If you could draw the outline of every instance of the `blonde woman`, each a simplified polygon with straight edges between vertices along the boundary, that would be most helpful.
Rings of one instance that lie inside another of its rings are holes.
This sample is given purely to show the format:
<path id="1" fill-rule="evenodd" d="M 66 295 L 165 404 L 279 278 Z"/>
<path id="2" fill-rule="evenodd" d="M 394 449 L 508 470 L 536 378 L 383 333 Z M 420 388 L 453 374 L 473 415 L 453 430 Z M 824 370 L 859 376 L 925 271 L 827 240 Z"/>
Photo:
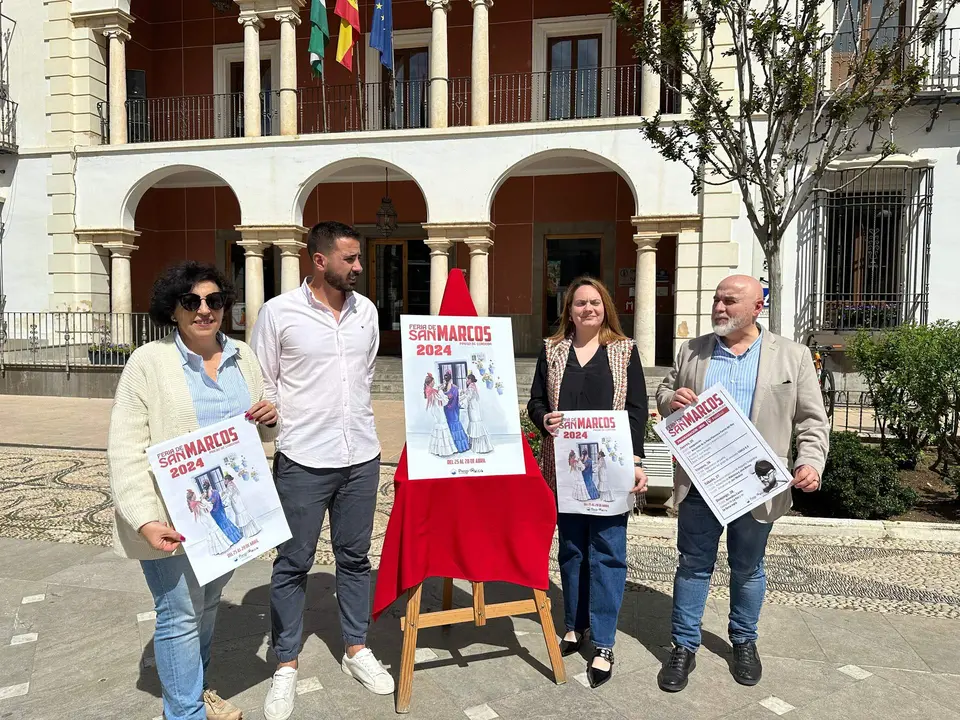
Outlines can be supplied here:
<path id="1" fill-rule="evenodd" d="M 549 485 L 556 491 L 554 440 L 565 411 L 628 411 L 636 466 L 634 493 L 645 492 L 647 479 L 642 466 L 644 429 L 648 415 L 646 387 L 640 360 L 634 342 L 623 335 L 612 299 L 603 284 L 594 278 L 582 277 L 572 281 L 565 293 L 558 334 L 546 339 L 538 360 L 527 409 L 530 417 L 544 435 L 541 469 Z M 614 638 L 626 580 L 626 536 L 627 516 L 597 516 L 563 513 L 558 515 L 560 569 L 564 601 L 565 631 L 560 650 L 567 656 L 580 650 L 588 629 L 596 650 L 586 670 L 591 687 L 599 687 L 612 676 Z"/>
<path id="2" fill-rule="evenodd" d="M 234 293 L 222 274 L 213 266 L 187 261 L 167 270 L 154 284 L 149 313 L 154 322 L 173 329 L 166 337 L 139 347 L 130 357 L 119 380 L 111 416 L 107 452 L 111 487 L 115 510 L 114 546 L 119 555 L 139 561 L 156 606 L 155 657 L 161 683 L 165 720 L 241 720 L 241 711 L 207 687 L 205 679 L 221 592 L 230 573 L 200 587 L 180 544 L 187 539 L 172 527 L 147 459 L 146 448 L 240 414 L 258 425 L 262 441 L 273 441 L 279 416 L 273 404 L 264 399 L 264 384 L 257 358 L 246 344 L 227 338 L 221 331 L 223 318 L 233 303 Z M 193 513 L 219 544 L 208 504 L 200 494 L 186 498 Z"/>

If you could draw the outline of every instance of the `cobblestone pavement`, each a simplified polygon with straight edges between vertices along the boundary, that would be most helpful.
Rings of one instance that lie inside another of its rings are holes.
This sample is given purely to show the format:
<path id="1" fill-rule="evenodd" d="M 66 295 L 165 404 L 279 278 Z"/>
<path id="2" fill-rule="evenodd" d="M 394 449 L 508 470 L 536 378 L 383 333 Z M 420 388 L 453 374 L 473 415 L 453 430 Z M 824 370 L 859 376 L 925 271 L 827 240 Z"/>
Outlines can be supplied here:
<path id="1" fill-rule="evenodd" d="M 767 601 L 784 606 L 849 609 L 943 618 L 960 618 L 960 544 L 909 540 L 771 536 L 766 559 L 769 582 Z M 65 450 L 31 447 L 0 447 L 0 537 L 110 546 L 112 514 L 106 470 L 105 452 L 99 451 Z M 674 540 L 630 536 L 628 577 L 631 591 L 670 594 L 676 561 Z M 371 557 L 376 566 L 392 504 L 392 465 L 383 467 Z M 729 577 L 722 548 L 711 596 L 726 600 Z M 334 563 L 326 526 L 317 560 L 318 566 Z"/>

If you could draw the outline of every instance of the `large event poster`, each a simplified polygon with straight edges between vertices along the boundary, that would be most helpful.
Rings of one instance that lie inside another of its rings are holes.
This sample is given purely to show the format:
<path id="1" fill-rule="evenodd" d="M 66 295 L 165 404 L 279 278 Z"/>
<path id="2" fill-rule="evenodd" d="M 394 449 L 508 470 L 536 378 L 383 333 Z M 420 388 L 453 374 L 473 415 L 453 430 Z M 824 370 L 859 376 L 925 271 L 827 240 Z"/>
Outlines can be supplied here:
<path id="1" fill-rule="evenodd" d="M 203 585 L 268 551 L 290 538 L 291 532 L 284 516 L 256 425 L 240 415 L 149 448 L 147 454 L 168 513 L 174 526 L 185 539 L 183 546 L 199 583 Z"/>
<path id="2" fill-rule="evenodd" d="M 409 479 L 426 479 L 459 476 L 489 476 L 523 474 L 524 464 L 515 370 L 511 320 L 507 318 L 402 315 L 401 331 L 408 469 Z"/>
<path id="3" fill-rule="evenodd" d="M 720 523 L 726 525 L 783 492 L 789 492 L 792 476 L 783 462 L 772 450 L 760 433 L 722 385 L 717 384 L 701 393 L 697 402 L 673 413 L 655 426 L 655 430 L 668 446 Z"/>
<path id="4" fill-rule="evenodd" d="M 635 477 L 632 444 L 628 413 L 624 411 L 565 412 L 558 433 L 554 440 L 557 486 L 558 512 L 604 516 L 624 514 L 632 510 L 635 500 L 629 491 L 635 486 Z"/>

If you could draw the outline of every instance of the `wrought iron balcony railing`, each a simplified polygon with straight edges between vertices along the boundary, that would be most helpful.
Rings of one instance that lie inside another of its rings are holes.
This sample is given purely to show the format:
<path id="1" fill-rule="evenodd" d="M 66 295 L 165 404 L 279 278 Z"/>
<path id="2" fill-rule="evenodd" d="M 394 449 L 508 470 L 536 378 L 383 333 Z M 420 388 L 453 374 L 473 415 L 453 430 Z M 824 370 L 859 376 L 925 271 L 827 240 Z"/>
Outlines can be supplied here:
<path id="1" fill-rule="evenodd" d="M 923 45 L 915 40 L 904 50 L 903 63 L 909 59 L 918 60 L 927 72 L 921 88 L 921 93 L 960 93 L 960 28 L 941 28 L 930 45 Z M 859 49 L 892 47 L 912 29 L 908 26 L 895 26 L 867 29 L 860 32 L 838 32 L 832 36 L 831 87 L 837 87 L 845 78 L 854 53 Z"/>
<path id="2" fill-rule="evenodd" d="M 585 70 L 491 75 L 488 102 L 490 124 L 635 116 L 639 115 L 641 74 L 639 65 Z M 430 124 L 430 88 L 427 79 L 393 83 L 384 82 L 302 87 L 297 90 L 297 119 L 299 134 L 335 133 L 395 129 L 427 128 Z M 218 139 L 243 136 L 245 119 L 243 93 L 127 100 L 127 143 Z M 470 77 L 459 77 L 448 80 L 448 126 L 469 126 L 473 101 Z M 280 91 L 261 94 L 261 135 L 279 135 Z M 667 78 L 661 87 L 661 108 L 664 113 L 680 112 L 680 97 Z M 108 103 L 98 103 L 104 144 L 110 139 Z"/>

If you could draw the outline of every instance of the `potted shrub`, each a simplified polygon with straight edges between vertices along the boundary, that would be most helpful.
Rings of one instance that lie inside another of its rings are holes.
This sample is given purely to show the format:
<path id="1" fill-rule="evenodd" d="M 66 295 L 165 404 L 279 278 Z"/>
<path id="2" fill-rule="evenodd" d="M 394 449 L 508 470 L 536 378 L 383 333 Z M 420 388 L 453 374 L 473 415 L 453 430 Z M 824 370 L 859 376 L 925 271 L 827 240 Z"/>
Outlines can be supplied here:
<path id="1" fill-rule="evenodd" d="M 103 365 L 121 366 L 125 364 L 130 354 L 133 352 L 134 346 L 130 344 L 99 343 L 88 345 L 88 358 L 91 365 Z"/>

